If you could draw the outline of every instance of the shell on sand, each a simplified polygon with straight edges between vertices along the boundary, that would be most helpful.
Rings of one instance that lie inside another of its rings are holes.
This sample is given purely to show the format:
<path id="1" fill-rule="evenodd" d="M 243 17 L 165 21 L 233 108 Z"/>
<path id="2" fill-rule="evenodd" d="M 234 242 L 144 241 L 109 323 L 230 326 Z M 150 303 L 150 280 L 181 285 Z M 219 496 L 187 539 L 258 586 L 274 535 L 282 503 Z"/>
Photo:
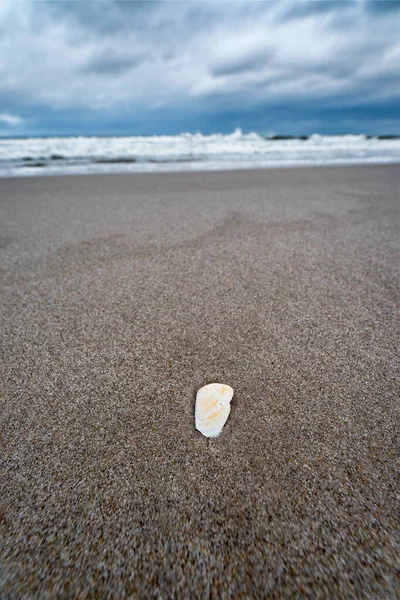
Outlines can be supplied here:
<path id="1" fill-rule="evenodd" d="M 195 423 L 196 429 L 200 431 L 205 437 L 217 437 L 221 433 L 222 429 L 228 418 L 230 411 L 230 403 L 232 399 L 234 391 L 230 386 L 217 383 L 212 383 L 199 389 L 196 396 L 195 419 Z"/>

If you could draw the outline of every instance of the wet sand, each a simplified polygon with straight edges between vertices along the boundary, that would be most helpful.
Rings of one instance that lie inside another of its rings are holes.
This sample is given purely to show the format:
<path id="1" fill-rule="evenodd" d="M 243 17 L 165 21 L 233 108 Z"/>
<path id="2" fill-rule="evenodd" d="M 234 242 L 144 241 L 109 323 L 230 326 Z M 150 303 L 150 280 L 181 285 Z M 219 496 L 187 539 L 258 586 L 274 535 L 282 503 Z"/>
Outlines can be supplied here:
<path id="1" fill-rule="evenodd" d="M 398 541 L 399 377 L 398 276 L 400 165 L 385 166 L 311 168 L 215 173 L 58 177 L 0 180 L 1 363 L 2 463 L 1 506 L 2 598 L 336 598 L 395 598 L 399 548 Z M 219 440 L 208 440 L 194 429 L 194 397 L 199 386 L 218 380 L 235 389 L 230 417 Z"/>

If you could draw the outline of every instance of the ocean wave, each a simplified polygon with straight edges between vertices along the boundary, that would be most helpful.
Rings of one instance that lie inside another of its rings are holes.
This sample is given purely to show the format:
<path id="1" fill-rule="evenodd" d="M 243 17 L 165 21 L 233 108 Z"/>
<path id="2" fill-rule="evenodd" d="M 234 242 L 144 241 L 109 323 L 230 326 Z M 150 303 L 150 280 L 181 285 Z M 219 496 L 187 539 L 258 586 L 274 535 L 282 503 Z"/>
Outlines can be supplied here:
<path id="1" fill-rule="evenodd" d="M 118 170 L 138 171 L 159 170 L 189 170 L 197 167 L 201 169 L 282 166 L 295 165 L 400 162 L 400 139 L 393 136 L 372 137 L 364 135 L 329 136 L 316 134 L 296 137 L 275 135 L 263 136 L 256 133 L 244 133 L 239 128 L 230 134 L 217 134 L 185 133 L 174 136 L 86 137 L 17 138 L 0 139 L 0 176 L 10 175 L 23 175 L 39 171 L 43 173 L 82 172 L 104 172 Z"/>

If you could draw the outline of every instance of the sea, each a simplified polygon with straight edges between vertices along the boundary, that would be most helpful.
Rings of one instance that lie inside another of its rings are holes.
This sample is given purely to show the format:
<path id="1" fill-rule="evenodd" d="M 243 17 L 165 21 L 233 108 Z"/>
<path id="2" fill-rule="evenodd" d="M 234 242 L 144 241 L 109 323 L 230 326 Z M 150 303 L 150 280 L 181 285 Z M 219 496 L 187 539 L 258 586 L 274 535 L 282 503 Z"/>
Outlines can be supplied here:
<path id="1" fill-rule="evenodd" d="M 351 135 L 329 136 L 316 134 L 298 137 L 272 135 L 265 136 L 254 133 L 244 133 L 238 129 L 230 134 L 217 134 L 207 135 L 187 133 L 171 136 L 147 136 L 105 137 L 87 136 L 65 137 L 38 137 L 0 138 L 0 177 L 123 172 L 147 172 L 228 170 L 296 166 L 400 163 L 400 136 L 381 136 Z"/>

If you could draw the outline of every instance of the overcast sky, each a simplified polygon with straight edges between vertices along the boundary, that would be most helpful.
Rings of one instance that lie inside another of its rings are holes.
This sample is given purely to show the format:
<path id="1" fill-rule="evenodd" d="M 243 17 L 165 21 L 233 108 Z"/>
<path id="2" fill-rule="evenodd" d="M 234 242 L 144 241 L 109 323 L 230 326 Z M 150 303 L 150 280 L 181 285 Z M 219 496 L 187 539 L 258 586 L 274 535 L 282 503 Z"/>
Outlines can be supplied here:
<path id="1" fill-rule="evenodd" d="M 230 132 L 239 126 L 244 131 L 290 134 L 329 133 L 400 133 L 400 0 L 328 0 L 228 1 L 142 1 L 100 0 L 50 1 L 0 0 L 0 135 L 48 134 L 157 134 L 191 132 Z"/>

